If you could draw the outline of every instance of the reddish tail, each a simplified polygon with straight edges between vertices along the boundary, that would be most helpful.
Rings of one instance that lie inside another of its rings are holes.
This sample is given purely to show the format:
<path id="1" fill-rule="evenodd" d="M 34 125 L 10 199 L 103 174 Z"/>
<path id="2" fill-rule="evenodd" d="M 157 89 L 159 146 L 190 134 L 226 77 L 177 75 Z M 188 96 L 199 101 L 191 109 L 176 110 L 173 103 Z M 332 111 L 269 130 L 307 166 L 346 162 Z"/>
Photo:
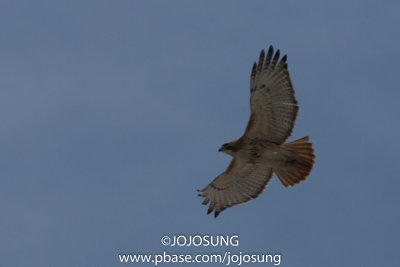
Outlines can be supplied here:
<path id="1" fill-rule="evenodd" d="M 292 161 L 288 163 L 288 168 L 282 169 L 274 169 L 274 170 L 278 177 L 285 187 L 292 186 L 297 184 L 306 179 L 306 178 L 310 173 L 313 167 L 315 158 L 314 151 L 312 147 L 312 143 L 308 143 L 309 137 L 307 136 L 295 141 L 282 145 L 282 148 L 295 154 L 296 155 Z"/>

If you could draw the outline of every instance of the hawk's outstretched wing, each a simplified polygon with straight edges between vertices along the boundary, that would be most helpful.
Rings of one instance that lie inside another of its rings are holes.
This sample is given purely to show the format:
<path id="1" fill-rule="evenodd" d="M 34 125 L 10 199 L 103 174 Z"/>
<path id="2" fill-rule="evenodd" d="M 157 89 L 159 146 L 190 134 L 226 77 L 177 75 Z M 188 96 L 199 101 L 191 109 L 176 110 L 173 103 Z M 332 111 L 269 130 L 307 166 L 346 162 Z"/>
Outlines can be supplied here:
<path id="1" fill-rule="evenodd" d="M 290 135 L 294 126 L 298 110 L 297 101 L 295 97 L 292 83 L 287 68 L 286 55 L 278 62 L 280 54 L 278 49 L 274 56 L 272 47 L 271 45 L 264 60 L 265 55 L 264 50 L 261 51 L 259 63 L 254 63 L 251 75 L 250 85 L 251 91 L 250 105 L 251 111 L 251 115 L 244 136 L 251 139 L 265 139 L 278 144 L 282 144 Z"/>
<path id="2" fill-rule="evenodd" d="M 272 176 L 272 169 L 261 164 L 254 164 L 240 160 L 241 159 L 234 158 L 231 162 L 227 170 L 216 178 L 207 186 L 203 190 L 199 190 L 199 196 L 205 197 L 205 198 L 202 204 L 206 205 L 210 202 L 208 214 L 215 210 L 215 217 L 217 217 L 219 213 L 227 208 L 249 201 L 253 198 L 257 198 L 260 193 L 265 189 Z"/>

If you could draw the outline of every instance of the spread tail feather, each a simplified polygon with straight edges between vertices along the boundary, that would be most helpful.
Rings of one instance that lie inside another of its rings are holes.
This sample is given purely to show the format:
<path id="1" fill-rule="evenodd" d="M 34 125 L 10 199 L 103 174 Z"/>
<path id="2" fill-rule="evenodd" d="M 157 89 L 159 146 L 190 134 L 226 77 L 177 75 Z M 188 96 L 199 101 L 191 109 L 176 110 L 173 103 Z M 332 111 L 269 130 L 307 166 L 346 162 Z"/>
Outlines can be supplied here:
<path id="1" fill-rule="evenodd" d="M 282 148 L 286 150 L 295 154 L 295 156 L 293 160 L 289 162 L 288 168 L 282 169 L 274 169 L 276 174 L 282 183 L 286 187 L 293 186 L 299 183 L 307 178 L 313 168 L 315 155 L 312 147 L 312 143 L 308 143 L 309 137 L 307 136 L 292 142 L 282 145 Z"/>

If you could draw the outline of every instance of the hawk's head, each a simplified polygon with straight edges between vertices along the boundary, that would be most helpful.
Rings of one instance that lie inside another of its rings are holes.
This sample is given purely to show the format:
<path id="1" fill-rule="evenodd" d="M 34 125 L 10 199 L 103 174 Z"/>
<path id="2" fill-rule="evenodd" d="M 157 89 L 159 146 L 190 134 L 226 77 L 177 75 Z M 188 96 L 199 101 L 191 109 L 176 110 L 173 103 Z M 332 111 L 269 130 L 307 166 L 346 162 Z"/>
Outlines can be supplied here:
<path id="1" fill-rule="evenodd" d="M 229 155 L 233 156 L 233 155 L 235 151 L 234 145 L 235 141 L 231 141 L 233 142 L 226 143 L 221 146 L 219 150 L 219 152 L 223 152 Z"/>

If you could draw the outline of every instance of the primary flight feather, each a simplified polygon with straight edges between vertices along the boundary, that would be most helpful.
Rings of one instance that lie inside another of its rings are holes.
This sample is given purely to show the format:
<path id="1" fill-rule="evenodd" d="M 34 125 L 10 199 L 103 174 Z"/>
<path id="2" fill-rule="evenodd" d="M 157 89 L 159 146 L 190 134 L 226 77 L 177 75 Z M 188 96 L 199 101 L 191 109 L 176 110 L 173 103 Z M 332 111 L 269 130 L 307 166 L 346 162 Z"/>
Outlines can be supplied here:
<path id="1" fill-rule="evenodd" d="M 286 55 L 280 59 L 280 53 L 278 49 L 275 54 L 272 46 L 270 46 L 266 56 L 264 50 L 261 51 L 258 63 L 254 63 L 251 73 L 250 84 L 250 106 L 251 114 L 244 135 L 238 139 L 224 144 L 219 150 L 232 156 L 233 158 L 227 170 L 215 178 L 211 183 L 201 190 L 199 196 L 205 198 L 202 204 L 209 205 L 208 214 L 214 211 L 215 218 L 225 209 L 248 201 L 259 196 L 266 187 L 274 172 L 285 187 L 293 186 L 306 179 L 313 167 L 315 158 L 314 151 L 308 137 L 303 138 L 289 143 L 284 143 L 291 134 L 294 127 L 299 107 L 295 95 L 294 89 L 289 75 Z"/>

